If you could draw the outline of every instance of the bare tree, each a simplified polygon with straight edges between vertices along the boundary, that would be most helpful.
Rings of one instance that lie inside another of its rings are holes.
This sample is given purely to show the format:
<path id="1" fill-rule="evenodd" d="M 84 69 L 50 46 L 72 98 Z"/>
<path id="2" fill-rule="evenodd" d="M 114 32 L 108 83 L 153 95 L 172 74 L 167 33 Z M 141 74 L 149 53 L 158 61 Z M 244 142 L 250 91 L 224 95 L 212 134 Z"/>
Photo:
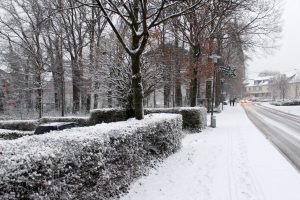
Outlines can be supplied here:
<path id="1" fill-rule="evenodd" d="M 274 98 L 278 97 L 284 101 L 285 99 L 288 88 L 288 81 L 289 81 L 288 77 L 284 74 L 278 74 L 278 75 L 274 77 L 271 81 L 270 88 L 271 86 L 271 91 L 273 91 L 273 98 Z"/>
<path id="2" fill-rule="evenodd" d="M 166 0 L 158 1 L 137 0 L 125 1 L 116 1 L 110 0 L 104 1 L 107 3 L 105 7 L 101 0 L 96 0 L 97 5 L 98 5 L 107 19 L 110 26 L 125 50 L 129 55 L 131 59 L 132 79 L 133 105 L 136 119 L 144 119 L 143 96 L 142 78 L 140 61 L 142 53 L 143 53 L 146 47 L 149 36 L 149 30 L 162 23 L 170 19 L 181 15 L 195 8 L 205 1 L 201 0 L 197 0 L 192 5 L 185 1 L 170 1 Z M 113 19 L 109 14 L 111 12 L 115 14 L 113 16 L 117 15 L 126 25 L 130 31 L 129 43 L 127 43 L 127 39 L 121 36 Z M 176 7 L 180 8 L 179 11 L 173 12 L 165 12 L 169 10 L 175 10 Z M 162 18 L 162 13 L 169 13 L 163 17 Z"/>
<path id="3" fill-rule="evenodd" d="M 0 34 L 1 37 L 8 40 L 12 43 L 22 48 L 28 59 L 31 65 L 34 66 L 35 91 L 37 92 L 36 101 L 36 110 L 37 108 L 39 119 L 42 115 L 43 111 L 42 97 L 43 99 L 43 82 L 42 75 L 44 71 L 43 49 L 41 41 L 41 37 L 44 19 L 44 9 L 41 4 L 40 0 L 8 0 L 1 3 L 1 7 L 6 13 L 5 17 L 0 18 L 1 29 Z"/>

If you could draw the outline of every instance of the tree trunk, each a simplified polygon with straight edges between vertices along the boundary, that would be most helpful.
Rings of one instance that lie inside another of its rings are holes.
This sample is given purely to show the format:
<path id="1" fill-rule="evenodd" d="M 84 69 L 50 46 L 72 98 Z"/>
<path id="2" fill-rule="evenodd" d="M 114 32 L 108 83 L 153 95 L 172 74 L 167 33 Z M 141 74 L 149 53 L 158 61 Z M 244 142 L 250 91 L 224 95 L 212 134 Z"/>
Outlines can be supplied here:
<path id="1" fill-rule="evenodd" d="M 61 37 L 58 43 L 57 42 L 56 51 L 56 55 L 57 69 L 59 77 L 59 81 L 60 85 L 59 86 L 59 97 L 61 113 L 61 116 L 64 116 L 65 114 L 65 85 L 64 68 L 63 60 L 62 43 L 62 39 Z"/>
<path id="2" fill-rule="evenodd" d="M 132 82 L 133 98 L 133 102 L 135 114 L 135 118 L 140 120 L 144 118 L 143 96 L 143 90 L 141 73 L 140 64 L 140 54 L 133 54 L 132 56 L 131 54 L 132 68 Z"/>
<path id="3" fill-rule="evenodd" d="M 220 72 L 216 72 L 215 89 L 216 90 L 215 93 L 215 106 L 216 108 L 220 105 L 221 101 L 221 76 Z"/>
<path id="4" fill-rule="evenodd" d="M 112 96 L 112 91 L 109 89 L 107 93 L 107 97 L 108 105 L 109 108 L 112 108 L 113 107 L 112 103 L 113 105 Z"/>
<path id="5" fill-rule="evenodd" d="M 197 92 L 198 88 L 197 90 L 198 83 L 197 74 L 197 70 L 195 67 L 193 70 L 193 77 L 190 83 L 190 105 L 191 107 L 195 107 L 196 106 L 197 94 Z"/>
<path id="6" fill-rule="evenodd" d="M 28 113 L 32 111 L 33 107 L 32 100 L 32 92 L 29 90 L 25 90 L 25 98 L 26 106 L 26 110 Z M 29 76 L 29 66 L 27 62 L 25 69 L 25 88 L 30 88 L 30 86 L 29 81 L 30 83 Z"/>
<path id="7" fill-rule="evenodd" d="M 39 72 L 38 72 L 39 74 L 37 76 L 37 87 L 38 87 L 37 91 L 36 104 L 36 108 L 38 112 L 38 118 L 41 118 L 42 116 L 43 111 L 42 96 L 43 96 L 42 83 L 41 73 Z"/>
<path id="8" fill-rule="evenodd" d="M 97 109 L 98 107 L 98 94 L 94 94 L 94 100 L 93 105 L 93 109 Z"/>
<path id="9" fill-rule="evenodd" d="M 170 84 L 168 78 L 165 78 L 168 76 L 165 76 L 164 81 L 165 83 L 163 88 L 164 100 L 164 106 L 165 108 L 169 108 L 170 106 L 170 99 L 171 89 Z"/>
<path id="10" fill-rule="evenodd" d="M 182 99 L 181 82 L 181 75 L 180 70 L 181 72 L 181 67 L 179 61 L 179 48 L 180 50 L 179 43 L 179 35 L 177 25 L 175 25 L 175 47 L 177 48 L 175 56 L 175 72 L 174 76 L 175 82 L 174 88 L 175 87 L 175 106 L 177 107 L 181 107 L 182 105 Z"/>
<path id="11" fill-rule="evenodd" d="M 153 107 L 156 108 L 156 91 L 154 89 L 153 96 Z"/>
<path id="12" fill-rule="evenodd" d="M 181 107 L 182 105 L 182 94 L 181 85 L 181 81 L 177 79 L 175 82 L 175 106 L 177 107 Z M 178 75 L 177 73 L 176 75 Z"/>
<path id="13" fill-rule="evenodd" d="M 73 114 L 75 114 L 79 112 L 80 104 L 80 86 L 79 88 L 80 80 L 80 76 L 78 66 L 75 60 L 71 58 L 72 68 L 72 82 L 73 100 Z"/>

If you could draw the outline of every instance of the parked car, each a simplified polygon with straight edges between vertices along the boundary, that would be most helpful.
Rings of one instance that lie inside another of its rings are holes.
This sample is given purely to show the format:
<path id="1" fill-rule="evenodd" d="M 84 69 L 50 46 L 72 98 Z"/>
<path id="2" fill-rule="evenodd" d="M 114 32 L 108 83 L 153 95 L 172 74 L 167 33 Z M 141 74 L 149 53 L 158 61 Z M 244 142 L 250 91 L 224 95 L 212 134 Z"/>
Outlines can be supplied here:
<path id="1" fill-rule="evenodd" d="M 60 130 L 69 129 L 75 127 L 79 127 L 79 124 L 75 122 L 51 122 L 53 123 L 49 123 L 41 124 L 35 129 L 34 134 L 42 134 L 55 130 Z"/>

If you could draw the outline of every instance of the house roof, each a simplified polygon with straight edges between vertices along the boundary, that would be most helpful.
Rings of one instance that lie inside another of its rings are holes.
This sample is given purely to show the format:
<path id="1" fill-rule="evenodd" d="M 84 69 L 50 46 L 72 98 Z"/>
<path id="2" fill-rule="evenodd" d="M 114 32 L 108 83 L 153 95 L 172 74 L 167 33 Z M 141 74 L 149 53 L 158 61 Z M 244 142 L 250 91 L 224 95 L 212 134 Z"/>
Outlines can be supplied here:
<path id="1" fill-rule="evenodd" d="M 252 79 L 248 79 L 245 81 L 246 85 L 246 87 L 261 86 L 270 84 L 269 83 L 269 81 L 274 77 L 272 76 L 265 76 L 263 77 L 256 77 Z"/>
<path id="2" fill-rule="evenodd" d="M 298 71 L 299 72 L 294 73 L 296 72 L 290 73 L 288 73 L 287 76 L 289 80 L 290 83 L 293 83 L 300 82 L 300 72 Z"/>

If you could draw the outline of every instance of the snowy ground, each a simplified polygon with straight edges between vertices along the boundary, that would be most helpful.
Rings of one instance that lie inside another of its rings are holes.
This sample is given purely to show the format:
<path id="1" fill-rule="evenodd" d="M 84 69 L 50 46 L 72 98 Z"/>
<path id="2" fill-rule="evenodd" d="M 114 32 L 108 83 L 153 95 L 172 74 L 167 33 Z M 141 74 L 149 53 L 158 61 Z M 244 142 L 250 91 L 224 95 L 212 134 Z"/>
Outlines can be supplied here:
<path id="1" fill-rule="evenodd" d="M 148 176 L 142 177 L 133 184 L 128 194 L 121 197 L 121 200 L 220 200 L 300 200 L 300 174 L 291 165 L 248 119 L 244 111 L 240 106 L 232 107 L 227 106 L 222 114 L 217 115 L 217 128 L 214 129 L 210 128 L 201 133 L 186 136 L 183 140 L 183 146 L 181 150 L 164 161 L 157 169 L 153 169 Z"/>
<path id="2" fill-rule="evenodd" d="M 275 109 L 288 113 L 296 115 L 299 115 L 300 117 L 300 106 L 276 106 L 272 105 L 267 102 L 262 102 L 264 103 L 260 103 L 261 105 Z"/>

